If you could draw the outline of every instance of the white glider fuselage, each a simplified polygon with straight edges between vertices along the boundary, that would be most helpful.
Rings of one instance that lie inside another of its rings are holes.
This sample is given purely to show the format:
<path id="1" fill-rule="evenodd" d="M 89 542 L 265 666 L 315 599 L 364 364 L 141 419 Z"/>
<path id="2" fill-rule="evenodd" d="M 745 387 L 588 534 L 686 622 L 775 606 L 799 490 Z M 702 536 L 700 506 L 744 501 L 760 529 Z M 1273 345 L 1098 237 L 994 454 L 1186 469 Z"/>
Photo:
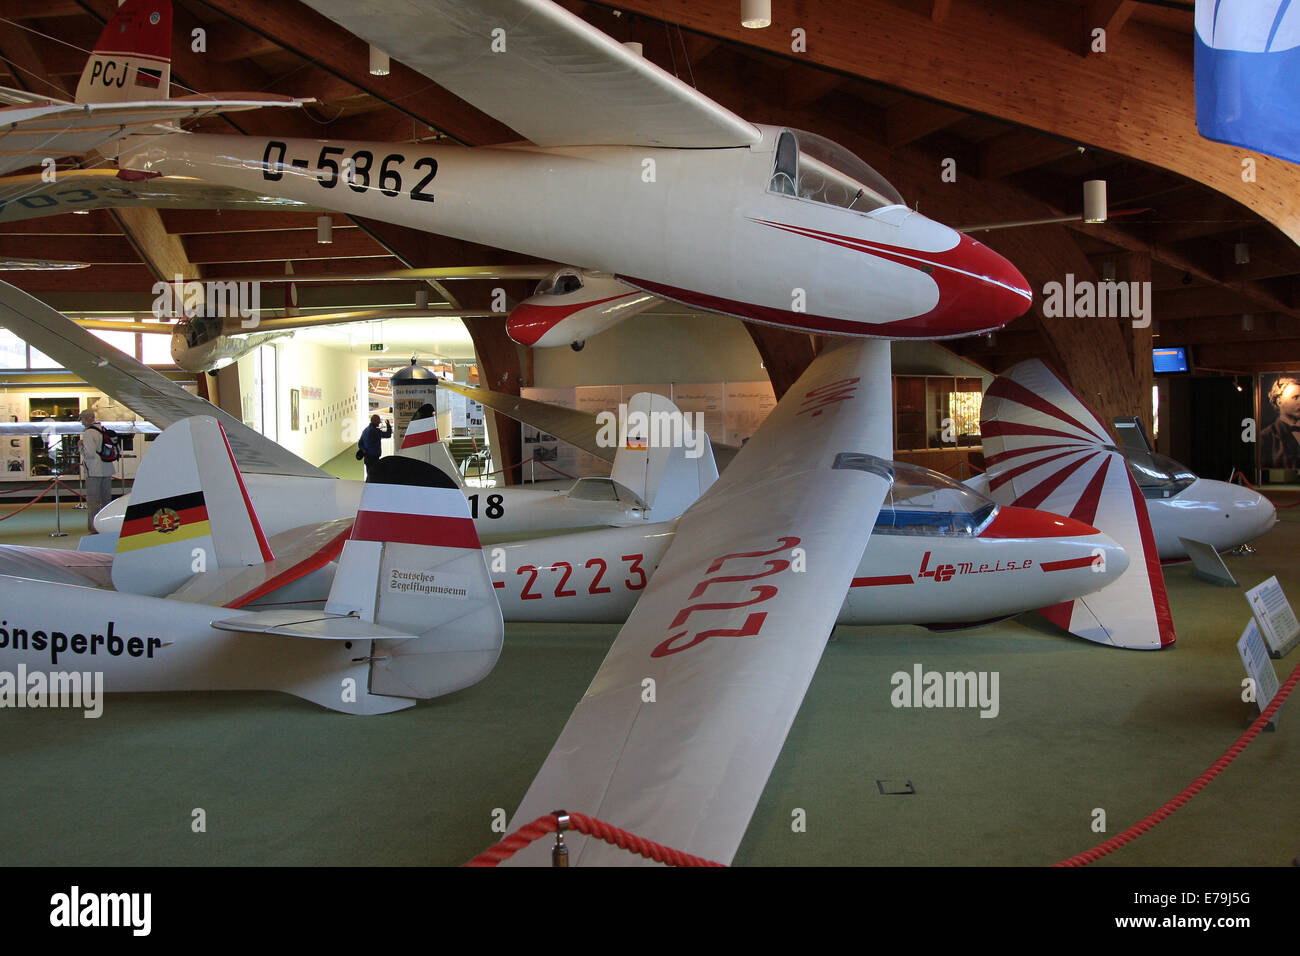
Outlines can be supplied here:
<path id="1" fill-rule="evenodd" d="M 774 164 L 781 128 L 763 127 L 761 140 L 748 148 L 694 149 L 594 146 L 552 148 L 436 146 L 183 134 L 155 138 L 119 157 L 123 169 L 203 179 L 609 273 L 629 285 L 669 299 L 751 320 L 814 332 L 894 338 L 966 336 L 1000 327 L 1027 309 L 1031 295 L 1023 276 L 991 249 L 902 205 L 895 192 L 863 163 L 858 177 L 876 182 L 880 192 L 855 201 L 846 184 L 860 181 L 809 158 L 800 168 L 802 193 L 775 189 Z"/>
<path id="2" fill-rule="evenodd" d="M 954 626 L 988 621 L 1047 606 L 1098 590 L 1119 576 L 1128 565 L 1128 556 L 1110 538 L 1077 521 L 1027 509 L 1005 508 L 978 534 L 902 534 L 874 532 L 858 567 L 837 622 L 858 625 L 903 624 Z M 624 622 L 672 541 L 676 522 L 665 522 L 647 527 L 608 529 L 507 544 L 484 550 L 506 622 Z M 809 555 L 806 573 L 819 573 Z M 707 588 L 699 597 L 700 604 L 708 604 Z"/>
<path id="3" fill-rule="evenodd" d="M 595 501 L 570 498 L 563 489 L 549 490 L 509 487 L 501 488 L 465 489 L 479 534 L 505 536 L 572 530 L 576 528 L 646 523 L 641 512 L 617 501 Z M 269 536 L 301 526 L 355 515 L 365 485 L 363 481 L 328 478 L 315 478 L 249 473 L 242 476 L 250 498 Z M 124 495 L 99 512 L 94 522 L 100 534 L 114 534 L 119 530 L 130 498 Z"/>
<path id="4" fill-rule="evenodd" d="M 1186 560 L 1189 555 L 1183 539 L 1205 543 L 1222 552 L 1254 540 L 1269 531 L 1277 521 L 1275 507 L 1267 498 L 1253 490 L 1217 480 L 1198 478 L 1191 484 L 1169 498 L 1147 498 L 1146 503 L 1159 556 L 1162 561 Z"/>

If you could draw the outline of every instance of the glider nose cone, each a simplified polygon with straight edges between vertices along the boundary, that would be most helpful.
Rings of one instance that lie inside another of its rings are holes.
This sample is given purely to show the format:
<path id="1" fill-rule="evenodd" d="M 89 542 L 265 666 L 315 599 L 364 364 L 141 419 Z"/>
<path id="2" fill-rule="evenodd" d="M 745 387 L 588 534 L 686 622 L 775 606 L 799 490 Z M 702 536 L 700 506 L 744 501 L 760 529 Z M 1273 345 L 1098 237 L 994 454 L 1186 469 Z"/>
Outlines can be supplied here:
<path id="1" fill-rule="evenodd" d="M 941 284 L 940 309 L 945 309 L 956 318 L 960 316 L 972 332 L 1001 327 L 1026 312 L 1032 302 L 1032 291 L 1026 279 L 1007 259 L 968 235 L 962 234 L 958 246 L 949 254 L 956 280 L 948 288 Z"/>
<path id="2" fill-rule="evenodd" d="M 1251 530 L 1250 539 L 1260 536 L 1271 530 L 1278 520 L 1275 505 L 1260 493 L 1247 489 L 1239 489 L 1236 493 L 1237 499 L 1233 503 L 1238 514 L 1245 518 Z"/>

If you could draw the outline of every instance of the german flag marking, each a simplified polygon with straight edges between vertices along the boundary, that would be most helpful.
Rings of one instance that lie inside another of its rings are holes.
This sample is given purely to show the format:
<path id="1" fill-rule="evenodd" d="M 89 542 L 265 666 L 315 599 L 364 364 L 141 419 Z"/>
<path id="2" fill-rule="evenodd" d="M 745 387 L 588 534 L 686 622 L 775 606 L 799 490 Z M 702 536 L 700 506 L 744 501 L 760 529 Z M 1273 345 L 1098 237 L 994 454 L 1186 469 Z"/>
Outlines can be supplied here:
<path id="1" fill-rule="evenodd" d="M 132 503 L 127 509 L 117 547 L 118 553 L 211 535 L 211 527 L 202 491 L 144 502 Z"/>

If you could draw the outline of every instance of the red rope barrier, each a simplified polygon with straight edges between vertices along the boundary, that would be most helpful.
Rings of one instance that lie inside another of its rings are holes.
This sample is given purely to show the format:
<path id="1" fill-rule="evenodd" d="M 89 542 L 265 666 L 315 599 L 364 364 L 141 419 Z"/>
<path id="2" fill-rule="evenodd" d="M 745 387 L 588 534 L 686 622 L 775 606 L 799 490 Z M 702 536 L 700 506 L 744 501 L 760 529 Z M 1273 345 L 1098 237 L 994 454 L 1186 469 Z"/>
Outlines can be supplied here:
<path id="1" fill-rule="evenodd" d="M 649 859 L 672 866 L 685 867 L 719 867 L 724 865 L 644 839 L 603 821 L 578 813 L 567 813 L 572 829 Z M 487 867 L 496 866 L 536 840 L 559 829 L 559 813 L 553 813 L 538 818 L 464 864 L 468 867 Z"/>
<path id="2" fill-rule="evenodd" d="M 1 491 L 0 490 L 0 495 L 5 495 L 22 493 L 28 491 L 41 485 L 41 480 L 27 485 L 21 486 L 17 488 L 7 488 Z"/>
<path id="3" fill-rule="evenodd" d="M 1054 863 L 1053 867 L 1082 866 L 1095 861 L 1130 842 L 1169 816 L 1186 803 L 1225 769 L 1261 731 L 1277 711 L 1300 679 L 1299 663 L 1268 706 L 1230 748 L 1190 785 L 1150 815 L 1111 839 L 1067 859 Z"/>
<path id="4" fill-rule="evenodd" d="M 57 479 L 50 481 L 36 498 L 0 518 L 0 521 L 6 520 L 26 510 L 31 507 L 42 499 L 56 483 Z"/>

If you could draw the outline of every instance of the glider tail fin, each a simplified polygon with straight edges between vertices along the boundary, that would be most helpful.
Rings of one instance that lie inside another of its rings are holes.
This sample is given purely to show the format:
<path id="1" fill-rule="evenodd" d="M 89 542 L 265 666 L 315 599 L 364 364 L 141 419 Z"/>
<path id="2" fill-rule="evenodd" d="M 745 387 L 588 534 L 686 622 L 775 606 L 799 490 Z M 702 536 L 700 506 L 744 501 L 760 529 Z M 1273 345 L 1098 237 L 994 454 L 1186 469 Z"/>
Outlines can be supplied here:
<path id="1" fill-rule="evenodd" d="M 77 103 L 101 103 L 162 100 L 169 97 L 172 17 L 171 0 L 126 0 L 106 23 L 80 78 L 75 97 Z"/>
<path id="2" fill-rule="evenodd" d="M 634 492 L 650 507 L 649 521 L 672 520 L 688 508 L 717 480 L 718 472 L 710 441 L 702 426 L 693 428 L 689 415 L 683 414 L 671 400 L 658 394 L 645 392 L 634 395 L 627 405 L 624 427 L 611 472 L 611 479 Z"/>
<path id="3" fill-rule="evenodd" d="M 421 461 L 431 465 L 449 478 L 459 487 L 464 488 L 463 479 L 445 444 L 440 440 L 436 416 L 421 419 L 412 419 L 408 424 L 397 455 Z"/>
<path id="4" fill-rule="evenodd" d="M 490 672 L 500 652 L 504 633 L 501 611 L 465 495 L 429 463 L 393 456 L 374 465 L 364 490 L 351 537 L 345 544 L 326 607 L 328 614 L 355 615 L 384 629 L 410 636 L 404 639 L 377 640 L 370 676 L 372 694 L 419 698 L 435 697 L 476 683 Z"/>
<path id="5" fill-rule="evenodd" d="M 170 425 L 152 444 L 136 476 L 118 540 L 112 568 L 113 585 L 119 591 L 156 596 L 171 594 L 197 572 L 269 562 L 274 558 L 220 423 L 210 416 L 196 416 Z"/>
<path id="6" fill-rule="evenodd" d="M 1129 471 L 1127 461 L 1096 414 L 1043 362 L 1034 359 L 1014 365 L 997 378 L 986 393 L 981 414 L 990 495 L 1000 503 L 1033 508 L 1070 517 L 1096 527 L 1120 544 L 1130 556 L 1129 567 L 1113 582 L 1092 596 L 1041 610 L 1046 618 L 1077 636 L 1100 643 L 1132 649 L 1159 649 L 1174 643 L 1175 633 L 1163 575 L 1145 501 Z"/>

